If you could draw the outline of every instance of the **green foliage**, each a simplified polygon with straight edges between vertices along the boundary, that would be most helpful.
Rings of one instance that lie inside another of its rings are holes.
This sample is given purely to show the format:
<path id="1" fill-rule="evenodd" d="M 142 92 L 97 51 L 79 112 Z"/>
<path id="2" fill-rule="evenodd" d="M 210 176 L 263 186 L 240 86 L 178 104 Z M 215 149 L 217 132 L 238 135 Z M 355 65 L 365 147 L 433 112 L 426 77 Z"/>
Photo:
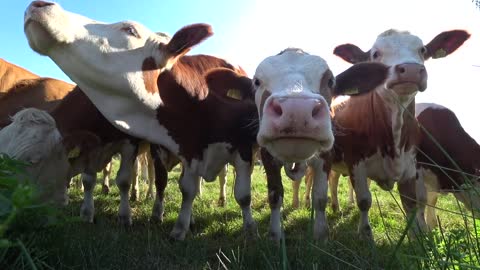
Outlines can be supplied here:
<path id="1" fill-rule="evenodd" d="M 25 176 L 25 168 L 26 164 L 11 158 L 3 154 L 0 157 L 0 269 L 15 268 L 37 269 L 37 265 L 43 264 L 37 251 L 33 257 L 31 247 L 35 244 L 27 239 L 28 245 L 25 245 L 22 239 L 24 233 L 39 228 L 39 224 L 45 225 L 48 222 L 41 222 L 40 219 L 50 220 L 54 213 L 53 208 L 37 203 L 37 193 L 35 187 L 27 181 L 20 181 L 19 178 Z"/>

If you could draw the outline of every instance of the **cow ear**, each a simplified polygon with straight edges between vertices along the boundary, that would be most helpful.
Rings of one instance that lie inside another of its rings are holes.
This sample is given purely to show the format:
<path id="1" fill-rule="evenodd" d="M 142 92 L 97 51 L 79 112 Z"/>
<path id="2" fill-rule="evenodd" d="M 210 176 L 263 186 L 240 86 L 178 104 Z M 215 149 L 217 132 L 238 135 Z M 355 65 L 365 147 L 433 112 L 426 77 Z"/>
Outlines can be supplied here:
<path id="1" fill-rule="evenodd" d="M 251 79 L 238 73 L 233 70 L 226 68 L 216 68 L 211 70 L 205 75 L 205 79 L 210 91 L 212 91 L 222 97 L 229 97 L 235 99 L 241 100 L 250 99 L 254 100 L 253 92 L 253 88 Z"/>
<path id="2" fill-rule="evenodd" d="M 193 24 L 184 27 L 175 33 L 169 42 L 166 46 L 166 49 L 169 54 L 174 57 L 183 55 L 187 53 L 190 49 L 212 35 L 213 33 L 211 26 L 207 24 Z"/>
<path id="3" fill-rule="evenodd" d="M 78 157 L 82 153 L 88 152 L 94 148 L 100 146 L 101 142 L 100 138 L 94 134 L 90 132 L 86 131 L 80 131 L 68 134 L 63 138 L 62 142 L 66 150 L 69 159 Z"/>
<path id="4" fill-rule="evenodd" d="M 365 52 L 355 45 L 351 44 L 342 44 L 344 45 L 340 45 L 335 48 L 333 53 L 348 62 L 352 64 L 360 63 L 361 62 L 365 62 L 369 60 L 369 51 Z"/>
<path id="5" fill-rule="evenodd" d="M 355 95 L 365 93 L 370 91 L 374 89 L 379 85 L 383 83 L 387 77 L 389 68 L 385 65 L 380 63 L 359 63 L 361 64 L 356 64 L 346 70 L 340 74 L 336 76 L 336 82 L 335 87 L 333 90 L 333 96 L 344 95 Z"/>
<path id="6" fill-rule="evenodd" d="M 444 57 L 452 53 L 462 45 L 465 41 L 469 39 L 470 35 L 469 33 L 463 30 L 454 30 L 450 31 L 443 32 L 438 35 L 431 41 L 426 45 L 426 51 L 424 56 L 426 60 L 431 57 L 435 59 Z"/>

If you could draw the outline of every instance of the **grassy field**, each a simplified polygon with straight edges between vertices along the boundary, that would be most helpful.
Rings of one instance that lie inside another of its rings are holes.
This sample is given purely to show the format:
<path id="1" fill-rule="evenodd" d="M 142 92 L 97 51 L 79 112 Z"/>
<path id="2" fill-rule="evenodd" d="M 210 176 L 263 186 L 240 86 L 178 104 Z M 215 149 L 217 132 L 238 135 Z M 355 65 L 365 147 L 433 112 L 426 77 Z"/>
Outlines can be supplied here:
<path id="1" fill-rule="evenodd" d="M 78 218 L 82 195 L 79 190 L 70 188 L 71 202 L 67 208 L 61 210 L 65 220 L 48 227 L 22 233 L 20 237 L 29 247 L 38 269 L 479 269 L 480 265 L 479 227 L 467 212 L 463 215 L 437 210 L 442 227 L 429 235 L 416 240 L 405 237 L 406 221 L 398 204 L 399 200 L 396 190 L 391 193 L 383 191 L 373 184 L 372 189 L 373 203 L 370 215 L 375 239 L 373 243 L 359 241 L 356 233 L 358 209 L 347 206 L 347 180 L 342 178 L 339 190 L 341 211 L 336 215 L 328 208 L 328 218 L 330 230 L 330 241 L 325 246 L 312 241 L 311 212 L 308 208 L 291 209 L 291 181 L 284 178 L 285 194 L 283 216 L 283 225 L 286 237 L 285 242 L 277 245 L 268 240 L 269 207 L 266 198 L 266 181 L 261 168 L 255 167 L 252 184 L 252 205 L 254 217 L 258 223 L 258 238 L 248 240 L 243 234 L 241 213 L 232 194 L 232 173 L 229 172 L 227 207 L 217 207 L 218 182 L 204 184 L 203 194 L 195 200 L 194 207 L 195 224 L 184 242 L 170 241 L 168 235 L 175 222 L 181 199 L 177 181 L 180 172 L 177 168 L 169 174 L 169 184 L 167 188 L 165 221 L 161 224 L 150 223 L 149 218 L 153 202 L 145 199 L 145 183 L 142 187 L 141 200 L 132 204 L 134 226 L 127 228 L 118 226 L 117 215 L 119 199 L 118 190 L 114 185 L 109 195 L 102 195 L 98 184 L 95 190 L 95 224 L 85 224 Z M 455 212 L 464 211 L 451 196 L 442 196 L 437 204 L 440 208 Z M 31 269 L 23 258 L 17 258 L 15 269 Z M 0 269 L 8 269 L 13 259 L 7 256 L 0 265 Z"/>

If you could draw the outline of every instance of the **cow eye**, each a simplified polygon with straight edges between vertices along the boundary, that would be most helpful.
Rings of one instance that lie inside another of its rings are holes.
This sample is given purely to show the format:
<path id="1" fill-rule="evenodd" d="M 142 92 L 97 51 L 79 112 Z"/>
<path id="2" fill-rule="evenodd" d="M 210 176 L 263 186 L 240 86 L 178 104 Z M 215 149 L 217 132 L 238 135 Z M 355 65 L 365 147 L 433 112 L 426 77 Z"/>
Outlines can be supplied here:
<path id="1" fill-rule="evenodd" d="M 380 56 L 380 52 L 379 51 L 375 51 L 372 55 L 372 56 L 374 60 L 379 58 Z"/>
<path id="2" fill-rule="evenodd" d="M 140 36 L 135 28 L 136 27 L 131 26 L 127 26 L 121 29 L 124 31 L 128 34 L 137 38 L 140 38 Z"/>
<path id="3" fill-rule="evenodd" d="M 253 83 L 255 87 L 259 87 L 261 85 L 261 81 L 257 78 L 254 78 Z"/>
<path id="4" fill-rule="evenodd" d="M 420 50 L 420 54 L 424 55 L 427 51 L 426 47 L 422 47 Z"/>
<path id="5" fill-rule="evenodd" d="M 329 88 L 333 89 L 333 88 L 335 84 L 335 82 L 333 78 L 331 78 L 329 79 L 327 84 Z"/>

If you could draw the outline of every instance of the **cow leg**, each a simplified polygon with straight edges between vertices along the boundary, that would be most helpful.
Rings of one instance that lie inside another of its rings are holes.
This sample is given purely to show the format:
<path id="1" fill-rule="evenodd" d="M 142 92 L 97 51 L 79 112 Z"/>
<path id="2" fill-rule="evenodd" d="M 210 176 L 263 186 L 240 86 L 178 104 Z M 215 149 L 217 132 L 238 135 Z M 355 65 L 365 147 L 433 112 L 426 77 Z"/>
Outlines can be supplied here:
<path id="1" fill-rule="evenodd" d="M 331 168 L 325 168 L 325 160 L 321 158 L 317 158 L 312 160 L 310 164 L 313 170 L 313 179 L 312 198 L 313 196 L 312 204 L 315 214 L 313 233 L 314 239 L 325 243 L 328 239 L 328 224 L 326 219 L 326 215 L 325 211 L 328 200 L 328 173 Z"/>
<path id="2" fill-rule="evenodd" d="M 235 198 L 242 211 L 243 223 L 243 228 L 245 232 L 250 235 L 256 234 L 257 228 L 256 224 L 253 218 L 251 208 L 251 171 L 253 161 L 250 157 L 250 160 L 243 160 L 240 154 L 237 154 L 234 161 L 235 172 L 234 193 Z"/>
<path id="3" fill-rule="evenodd" d="M 225 207 L 226 205 L 226 189 L 227 175 L 227 171 L 228 165 L 225 165 L 220 172 L 218 176 L 219 180 L 219 186 L 220 192 L 218 201 L 218 205 L 222 207 Z"/>
<path id="4" fill-rule="evenodd" d="M 148 199 L 152 199 L 154 198 L 153 189 L 153 185 L 155 181 L 156 178 L 155 173 L 155 167 L 153 159 L 151 153 L 147 153 L 146 156 L 146 161 L 148 182 L 148 189 L 146 194 L 146 198 Z"/>
<path id="5" fill-rule="evenodd" d="M 187 166 L 183 163 L 183 168 L 182 175 L 180 179 L 179 184 L 182 195 L 182 203 L 180 211 L 175 225 L 173 229 L 170 234 L 170 237 L 176 240 L 184 240 L 189 228 L 190 223 L 191 219 L 192 209 L 193 202 L 195 197 L 198 192 L 198 188 L 199 176 Z"/>
<path id="6" fill-rule="evenodd" d="M 139 157 L 137 157 L 134 162 L 133 164 L 132 175 L 131 184 L 132 182 L 132 190 L 130 196 L 130 200 L 133 201 L 137 201 L 137 200 L 139 197 L 139 185 L 141 174 L 141 168 L 142 166 Z"/>
<path id="7" fill-rule="evenodd" d="M 284 195 L 284 191 L 282 183 L 281 172 L 281 168 L 282 164 L 273 158 L 268 151 L 261 147 L 261 155 L 262 163 L 264 167 L 267 179 L 268 195 L 269 204 L 271 211 L 269 233 L 272 240 L 278 243 L 282 237 L 281 222 L 281 209 Z"/>
<path id="8" fill-rule="evenodd" d="M 402 205 L 406 213 L 407 218 L 410 218 L 416 211 L 415 218 L 415 222 L 410 231 L 411 236 L 413 236 L 420 231 L 426 231 L 427 227 L 425 220 L 425 205 L 427 198 L 425 186 L 423 183 L 423 179 L 418 172 L 416 177 L 408 179 L 398 182 L 398 188 L 400 195 Z"/>
<path id="9" fill-rule="evenodd" d="M 305 177 L 305 187 L 304 202 L 306 207 L 309 208 L 311 207 L 311 197 L 313 181 L 313 177 L 314 177 L 313 173 L 313 169 L 309 166 L 307 169 Z"/>
<path id="10" fill-rule="evenodd" d="M 103 175 L 102 192 L 104 194 L 108 194 L 110 190 L 110 186 L 109 184 L 111 171 L 112 169 L 112 161 L 110 161 L 102 170 Z"/>
<path id="11" fill-rule="evenodd" d="M 84 189 L 84 198 L 80 211 L 80 217 L 85 221 L 91 223 L 93 223 L 94 215 L 94 207 L 93 192 L 96 180 L 96 174 L 94 173 L 82 173 L 82 177 L 81 177 Z"/>
<path id="12" fill-rule="evenodd" d="M 156 195 L 154 205 L 152 210 L 152 214 L 151 219 L 158 222 L 163 222 L 164 208 L 164 193 L 167 185 L 168 175 L 166 168 L 161 159 L 160 152 L 159 154 L 160 148 L 156 145 L 151 144 L 150 148 L 150 152 L 152 159 L 152 164 L 154 168 L 155 178 Z"/>
<path id="13" fill-rule="evenodd" d="M 123 144 L 120 152 L 121 160 L 119 170 L 117 174 L 116 181 L 117 187 L 119 188 L 120 198 L 119 214 L 118 215 L 120 224 L 127 225 L 132 225 L 131 210 L 129 200 L 129 191 L 131 184 L 132 175 L 134 174 L 134 166 L 137 153 L 137 145 L 130 143 Z"/>
<path id="14" fill-rule="evenodd" d="M 331 169 L 328 182 L 329 184 L 331 199 L 331 205 L 333 212 L 338 212 L 339 210 L 338 193 L 338 189 L 340 174 L 337 172 Z"/>
<path id="15" fill-rule="evenodd" d="M 360 237 L 366 240 L 373 241 L 373 236 L 371 226 L 369 222 L 368 214 L 372 204 L 372 198 L 371 193 L 368 186 L 366 172 L 364 164 L 361 163 L 355 166 L 350 174 L 350 180 L 352 183 L 355 192 L 357 205 L 360 211 L 360 216 L 358 228 L 358 232 Z"/>
<path id="16" fill-rule="evenodd" d="M 437 201 L 438 197 L 438 193 L 434 191 L 427 193 L 427 197 L 426 216 L 426 222 L 429 229 L 432 230 L 437 226 L 437 221 L 435 208 Z"/>
<path id="17" fill-rule="evenodd" d="M 203 182 L 203 178 L 200 177 L 199 181 L 196 182 L 196 186 L 197 194 L 198 197 L 202 197 L 201 196 L 203 192 L 203 186 L 202 188 Z"/>
<path id="18" fill-rule="evenodd" d="M 299 192 L 301 181 L 302 180 L 298 180 L 296 181 L 292 181 L 292 188 L 293 192 L 292 203 L 292 208 L 298 208 L 299 206 Z"/>

